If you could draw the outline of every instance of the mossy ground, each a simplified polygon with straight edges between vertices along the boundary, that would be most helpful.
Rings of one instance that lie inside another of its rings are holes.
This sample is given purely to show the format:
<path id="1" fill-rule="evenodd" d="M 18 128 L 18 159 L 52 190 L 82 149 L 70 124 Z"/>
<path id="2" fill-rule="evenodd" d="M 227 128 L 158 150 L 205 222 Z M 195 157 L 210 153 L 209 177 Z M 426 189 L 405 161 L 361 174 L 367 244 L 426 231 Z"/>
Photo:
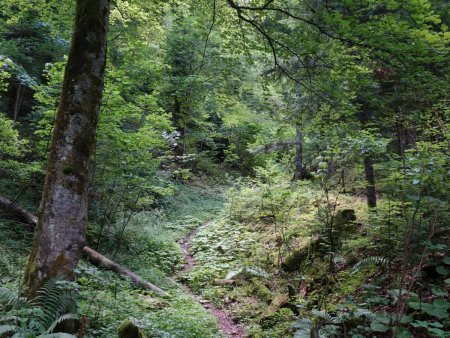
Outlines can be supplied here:
<path id="1" fill-rule="evenodd" d="M 243 189 L 229 198 L 227 206 L 217 218 L 206 226 L 200 227 L 191 243 L 197 265 L 183 277 L 194 290 L 221 307 L 230 310 L 236 319 L 246 324 L 252 337 L 288 337 L 293 335 L 292 322 L 301 311 L 304 315 L 319 302 L 324 290 L 328 264 L 326 257 L 318 257 L 306 262 L 291 273 L 284 272 L 280 265 L 293 249 L 300 247 L 314 235 L 317 227 L 317 208 L 314 204 L 320 196 L 311 187 L 300 186 L 293 192 L 302 195 L 300 204 L 294 206 L 284 217 L 284 221 L 275 221 L 261 198 L 261 191 L 253 187 L 249 190 Z M 330 285 L 326 303 L 329 310 L 333 309 L 349 295 L 355 292 L 365 281 L 367 273 L 351 274 L 352 265 L 344 259 L 343 269 L 336 273 Z M 357 217 L 358 229 L 355 234 L 345 234 L 342 238 L 342 253 L 350 256 L 368 244 L 358 236 L 367 221 L 366 215 L 367 209 L 363 198 L 343 194 L 339 199 L 339 209 L 354 209 Z M 215 285 L 214 279 L 223 279 L 230 271 L 235 271 L 244 266 L 256 266 L 269 273 L 270 277 L 252 275 L 236 277 L 236 284 L 227 286 Z M 291 300 L 280 309 L 268 315 L 267 310 L 275 295 L 293 293 Z"/>

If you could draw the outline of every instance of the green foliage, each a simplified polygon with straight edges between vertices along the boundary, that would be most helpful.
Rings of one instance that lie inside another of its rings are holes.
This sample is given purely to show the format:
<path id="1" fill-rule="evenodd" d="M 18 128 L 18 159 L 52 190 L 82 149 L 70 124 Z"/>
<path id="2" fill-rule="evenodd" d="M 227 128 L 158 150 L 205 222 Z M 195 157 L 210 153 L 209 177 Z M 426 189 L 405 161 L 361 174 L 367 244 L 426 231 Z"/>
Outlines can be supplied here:
<path id="1" fill-rule="evenodd" d="M 326 336 L 349 334 L 357 337 L 395 333 L 397 337 L 428 335 L 447 337 L 449 267 L 447 240 L 450 222 L 448 166 L 449 6 L 441 1 L 312 1 L 306 2 L 228 1 L 224 2 L 192 1 L 154 2 L 115 0 L 110 15 L 108 57 L 101 114 L 90 175 L 88 243 L 152 282 L 175 292 L 172 299 L 158 300 L 105 271 L 81 264 L 78 274 L 83 312 L 92 319 L 86 335 L 112 337 L 124 318 L 132 318 L 149 336 L 211 337 L 219 335 L 213 320 L 194 300 L 178 292 L 178 286 L 168 277 L 183 265 L 183 253 L 176 241 L 199 228 L 192 241 L 192 251 L 198 264 L 191 271 L 180 274 L 179 278 L 248 323 L 254 337 L 288 336 L 292 313 L 284 308 L 264 324 L 257 321 L 274 294 L 290 292 L 300 305 L 296 336 L 314 333 Z M 0 186 L 3 193 L 34 211 L 38 205 L 62 81 L 73 21 L 74 1 L 36 0 L 8 0 L 0 9 Z M 9 287 L 17 284 L 23 259 L 30 251 L 31 234 L 18 230 L 18 224 L 0 221 L 0 281 Z M 34 305 L 21 306 L 23 328 L 44 334 L 52 326 L 48 317 L 42 322 L 48 306 Z M 320 248 L 290 272 L 279 270 L 290 256 L 315 237 L 320 237 Z M 369 212 L 362 201 L 368 185 L 367 161 L 372 162 L 378 206 Z M 348 232 L 339 227 L 339 211 L 354 209 L 356 218 Z M 299 151 L 309 181 L 291 182 Z M 241 277 L 234 286 L 214 286 L 214 279 Z M 19 298 L 2 289 L 8 308 L 19 307 Z M 224 182 L 226 177 L 232 186 L 201 189 L 211 183 Z M 4 332 L 18 329 L 12 320 L 3 326 Z M 54 304 L 59 296 L 47 290 Z M 227 190 L 225 207 L 220 192 Z"/>
<path id="2" fill-rule="evenodd" d="M 5 115 L 0 113 L 0 159 L 4 160 L 8 158 L 20 157 L 24 153 L 25 147 L 27 142 L 19 137 L 19 133 L 14 129 L 13 122 L 6 117 Z"/>
<path id="3" fill-rule="evenodd" d="M 0 288 L 0 302 L 2 305 L 2 309 L 0 313 L 0 322 L 4 324 L 0 326 L 0 331 L 8 336 L 33 336 L 45 338 L 58 337 L 62 338 L 75 337 L 74 335 L 61 333 L 52 333 L 58 326 L 67 321 L 78 320 L 78 315 L 73 313 L 77 308 L 77 302 L 75 296 L 76 284 L 57 280 L 51 280 L 39 289 L 35 298 L 28 300 L 18 295 L 12 291 L 6 288 Z"/>
<path id="4" fill-rule="evenodd" d="M 268 278 L 270 277 L 270 274 L 269 274 L 262 269 L 258 267 L 254 266 L 249 266 L 251 267 L 242 267 L 237 270 L 230 271 L 226 276 L 225 279 L 233 279 L 240 275 L 241 275 L 245 278 L 247 278 L 251 276 L 255 276 L 259 277 Z"/>
<path id="5" fill-rule="evenodd" d="M 359 271 L 360 269 L 370 265 L 375 265 L 382 266 L 387 264 L 388 263 L 386 258 L 382 257 L 374 256 L 370 256 L 372 257 L 367 257 L 358 262 L 353 268 L 353 273 L 355 273 Z"/>

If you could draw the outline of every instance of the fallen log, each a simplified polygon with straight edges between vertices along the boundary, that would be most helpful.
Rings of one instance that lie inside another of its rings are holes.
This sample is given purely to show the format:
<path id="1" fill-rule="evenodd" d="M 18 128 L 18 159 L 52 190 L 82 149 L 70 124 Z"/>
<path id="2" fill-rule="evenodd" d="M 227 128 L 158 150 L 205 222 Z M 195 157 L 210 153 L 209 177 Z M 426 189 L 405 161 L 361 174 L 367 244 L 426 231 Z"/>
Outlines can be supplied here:
<path id="1" fill-rule="evenodd" d="M 104 267 L 120 275 L 128 278 L 132 280 L 136 284 L 146 289 L 153 291 L 158 294 L 164 296 L 168 295 L 166 292 L 154 285 L 146 281 L 141 277 L 135 273 L 116 263 L 92 249 L 86 246 L 83 248 L 83 252 L 87 257 L 91 263 L 95 265 Z"/>
<path id="2" fill-rule="evenodd" d="M 161 296 L 168 296 L 168 293 L 147 281 L 135 273 L 116 263 L 87 246 L 86 246 L 81 250 L 91 263 L 97 266 L 106 268 L 118 274 L 123 277 L 130 279 L 134 283 L 145 289 L 150 290 Z M 39 219 L 34 215 L 15 203 L 14 203 L 5 197 L 0 195 L 0 209 L 2 209 L 2 214 L 11 219 L 26 224 L 30 229 L 34 229 Z"/>
<path id="3" fill-rule="evenodd" d="M 23 223 L 28 226 L 30 230 L 33 230 L 36 225 L 38 220 L 36 216 L 24 209 L 22 207 L 6 198 L 6 197 L 0 195 L 0 209 L 1 213 L 5 218 L 9 219 Z"/>

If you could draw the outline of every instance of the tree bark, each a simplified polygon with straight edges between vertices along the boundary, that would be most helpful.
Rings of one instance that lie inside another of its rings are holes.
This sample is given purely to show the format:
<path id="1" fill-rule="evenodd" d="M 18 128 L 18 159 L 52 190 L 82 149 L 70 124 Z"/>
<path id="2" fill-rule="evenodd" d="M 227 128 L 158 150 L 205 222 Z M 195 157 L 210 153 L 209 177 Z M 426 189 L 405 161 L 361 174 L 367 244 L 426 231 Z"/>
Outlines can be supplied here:
<path id="1" fill-rule="evenodd" d="M 168 295 L 166 292 L 154 285 L 146 281 L 138 275 L 122 266 L 110 260 L 96 251 L 84 245 L 82 252 L 89 260 L 94 265 L 107 268 L 115 272 L 123 277 L 131 279 L 136 284 L 146 289 L 153 291 L 162 296 Z M 38 223 L 38 218 L 34 215 L 8 199 L 0 195 L 0 210 L 4 210 L 7 214 L 8 219 L 16 220 L 29 226 L 29 230 L 34 230 Z"/>
<path id="2" fill-rule="evenodd" d="M 38 222 L 38 218 L 12 201 L 0 195 L 0 209 L 1 213 L 5 218 L 20 222 L 26 224 L 32 231 Z"/>
<path id="3" fill-rule="evenodd" d="M 93 149 L 103 87 L 104 70 L 106 61 L 106 47 L 109 6 L 109 0 L 77 0 L 76 7 L 75 27 L 65 72 L 61 97 L 57 112 L 47 172 L 31 254 L 25 270 L 24 281 L 27 296 L 33 296 L 42 284 L 50 278 L 61 277 L 72 279 L 84 246 L 87 217 L 87 191 L 90 159 Z"/>
<path id="4" fill-rule="evenodd" d="M 377 201 L 375 183 L 375 177 L 374 173 L 373 162 L 369 155 L 364 156 L 365 181 L 366 179 L 366 191 L 367 203 L 370 209 L 371 208 L 375 208 L 377 205 Z"/>
<path id="5" fill-rule="evenodd" d="M 298 123 L 296 126 L 296 132 L 295 151 L 296 149 L 295 158 L 295 167 L 293 181 L 303 180 L 304 178 L 303 163 L 303 133 L 300 125 Z"/>
<path id="6" fill-rule="evenodd" d="M 364 170 L 366 185 L 366 194 L 367 204 L 369 208 L 375 208 L 377 205 L 376 189 L 375 182 L 375 175 L 373 165 L 374 163 L 373 158 L 373 154 L 369 153 L 365 153 L 363 161 L 364 163 Z M 361 123 L 361 129 L 366 129 L 369 122 L 370 116 L 370 108 L 363 104 L 363 108 L 360 112 L 358 117 Z"/>
<path id="7" fill-rule="evenodd" d="M 19 83 L 16 95 L 15 106 L 14 104 L 13 121 L 15 122 L 17 121 L 23 97 L 23 87 L 21 83 Z"/>

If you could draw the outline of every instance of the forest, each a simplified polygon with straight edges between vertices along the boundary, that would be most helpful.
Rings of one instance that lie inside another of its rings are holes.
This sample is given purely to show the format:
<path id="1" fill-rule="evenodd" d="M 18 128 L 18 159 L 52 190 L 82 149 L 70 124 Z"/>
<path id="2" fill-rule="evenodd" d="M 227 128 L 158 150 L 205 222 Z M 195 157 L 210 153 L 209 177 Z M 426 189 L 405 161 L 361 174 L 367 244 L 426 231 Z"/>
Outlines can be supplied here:
<path id="1" fill-rule="evenodd" d="M 440 0 L 0 0 L 0 338 L 145 338 L 217 338 L 450 337 L 450 163 L 450 1 Z"/>

